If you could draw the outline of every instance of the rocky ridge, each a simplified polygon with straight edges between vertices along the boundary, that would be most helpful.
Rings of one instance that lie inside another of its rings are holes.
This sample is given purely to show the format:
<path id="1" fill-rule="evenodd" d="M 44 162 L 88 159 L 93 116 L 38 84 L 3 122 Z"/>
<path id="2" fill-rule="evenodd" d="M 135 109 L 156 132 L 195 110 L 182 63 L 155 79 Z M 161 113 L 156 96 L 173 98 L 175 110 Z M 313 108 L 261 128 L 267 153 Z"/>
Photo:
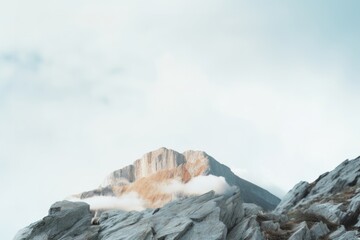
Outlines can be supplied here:
<path id="1" fill-rule="evenodd" d="M 360 158 L 344 162 L 330 172 L 321 175 L 318 179 L 311 183 L 301 182 L 290 191 L 273 211 L 266 211 L 258 205 L 251 203 L 244 203 L 242 194 L 239 189 L 220 195 L 211 192 L 198 196 L 183 197 L 170 202 L 159 208 L 148 209 L 138 212 L 134 211 L 128 212 L 119 210 L 97 211 L 91 211 L 86 203 L 64 201 L 55 203 L 50 209 L 48 215 L 41 220 L 25 228 L 18 233 L 14 240 L 41 239 L 59 239 L 63 240 L 74 239 L 78 240 L 83 239 L 95 240 L 100 239 L 195 239 L 260 240 L 264 239 L 277 240 L 287 239 L 294 240 L 315 240 L 319 239 L 338 240 L 354 240 L 360 238 L 359 230 L 360 226 Z"/>

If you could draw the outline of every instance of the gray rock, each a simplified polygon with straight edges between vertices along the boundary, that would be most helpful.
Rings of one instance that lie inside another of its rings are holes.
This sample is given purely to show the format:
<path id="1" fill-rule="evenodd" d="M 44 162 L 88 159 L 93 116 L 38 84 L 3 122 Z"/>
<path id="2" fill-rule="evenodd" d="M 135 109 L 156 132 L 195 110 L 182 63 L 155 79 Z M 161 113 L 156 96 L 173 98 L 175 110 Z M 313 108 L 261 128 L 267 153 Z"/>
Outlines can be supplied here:
<path id="1" fill-rule="evenodd" d="M 263 209 L 259 206 L 255 204 L 249 203 L 245 203 L 243 204 L 244 210 L 244 215 L 247 217 L 254 215 L 258 215 L 258 214 L 263 212 Z"/>
<path id="2" fill-rule="evenodd" d="M 324 203 L 320 204 L 318 203 L 314 203 L 316 204 L 311 205 L 309 209 L 305 212 L 307 213 L 316 215 L 324 217 L 328 221 L 336 224 L 340 224 L 341 220 L 345 217 L 346 214 L 340 210 L 342 203 L 334 205 L 330 203 Z"/>
<path id="3" fill-rule="evenodd" d="M 339 238 L 345 234 L 346 232 L 346 230 L 344 226 L 343 225 L 341 226 L 335 231 L 330 234 L 329 237 L 330 240 L 334 240 Z"/>
<path id="4" fill-rule="evenodd" d="M 360 214 L 357 219 L 357 222 L 354 226 L 358 228 L 360 228 Z"/>
<path id="5" fill-rule="evenodd" d="M 155 237 L 156 239 L 160 239 L 165 237 L 168 239 L 177 239 L 182 236 L 194 225 L 193 221 L 188 218 L 184 217 L 180 217 L 178 218 L 174 218 L 170 219 L 170 221 L 161 228 L 160 227 L 158 232 L 156 232 Z"/>
<path id="6" fill-rule="evenodd" d="M 289 219 L 288 215 L 284 214 L 276 214 L 272 212 L 265 212 L 262 214 L 264 218 L 271 220 L 272 220 L 281 224 L 281 223 L 285 223 L 285 222 L 289 221 Z M 245 206 L 244 207 L 245 209 Z"/>
<path id="7" fill-rule="evenodd" d="M 358 231 L 348 231 L 346 232 L 340 236 L 332 239 L 330 237 L 330 240 L 354 240 L 359 239 Z"/>
<path id="8" fill-rule="evenodd" d="M 256 220 L 256 217 L 257 216 L 253 215 L 249 217 L 244 219 L 233 228 L 229 233 L 226 238 L 226 239 L 231 240 L 235 239 L 254 240 L 260 240 L 264 239 L 263 234 L 261 233 L 259 224 Z"/>
<path id="9" fill-rule="evenodd" d="M 354 213 L 359 211 L 360 209 L 360 193 L 358 193 L 358 194 L 354 196 L 351 200 L 348 208 L 348 212 L 354 212 Z"/>
<path id="10" fill-rule="evenodd" d="M 288 192 L 274 211 L 276 213 L 282 213 L 287 212 L 291 210 L 301 208 L 301 207 L 305 208 L 310 205 L 317 201 L 322 200 L 331 201 L 332 198 L 338 194 L 341 198 L 344 189 L 348 189 L 360 185 L 360 172 L 358 171 L 360 168 L 360 157 L 359 157 L 351 161 L 347 160 L 342 163 L 333 170 L 333 171 L 322 174 L 317 180 L 310 184 L 306 182 L 301 182 Z M 359 203 L 354 203 L 351 207 L 351 211 L 357 207 Z M 352 196 L 347 195 L 348 198 Z M 346 202 L 346 199 L 342 200 Z"/>
<path id="11" fill-rule="evenodd" d="M 92 216 L 88 204 L 81 202 L 60 201 L 52 205 L 49 211 L 49 215 L 45 217 L 41 220 L 33 224 L 18 232 L 14 239 L 16 240 L 39 239 L 52 239 L 56 240 L 75 239 L 80 236 L 84 236 L 88 239 L 96 239 L 98 233 L 99 227 L 95 226 L 91 226 L 91 220 Z"/>
<path id="12" fill-rule="evenodd" d="M 332 171 L 328 173 L 328 174 L 317 181 L 315 186 L 311 189 L 310 195 L 328 195 L 343 191 L 344 187 L 349 187 L 357 185 L 360 183 L 359 180 L 360 172 L 357 171 L 360 167 L 360 157 L 351 161 L 347 160 L 342 163 L 338 166 Z"/>
<path id="13" fill-rule="evenodd" d="M 99 239 L 190 239 L 211 239 L 215 240 L 226 239 L 228 229 L 231 229 L 240 221 L 244 214 L 239 191 L 230 196 L 217 196 L 213 191 L 199 196 L 195 196 L 177 200 L 170 203 L 159 209 L 155 214 L 153 210 L 139 212 L 107 211 L 102 214 L 99 220 L 100 228 Z"/>
<path id="14" fill-rule="evenodd" d="M 319 223 L 316 223 L 311 227 L 310 232 L 312 238 L 317 240 L 318 239 L 328 234 L 330 231 L 327 226 L 327 225 L 322 222 L 317 222 Z"/>
<path id="15" fill-rule="evenodd" d="M 286 212 L 297 205 L 308 193 L 309 192 L 310 184 L 307 182 L 302 181 L 296 185 L 286 194 L 278 205 L 273 212 L 279 214 Z"/>
<path id="16" fill-rule="evenodd" d="M 301 222 L 297 227 L 295 232 L 290 236 L 289 240 L 311 240 L 310 230 L 309 229 L 306 223 L 307 222 Z"/>
<path id="17" fill-rule="evenodd" d="M 197 223 L 195 222 L 194 226 L 191 228 L 182 236 L 178 239 L 185 240 L 191 240 L 195 239 L 204 240 L 222 240 L 226 239 L 227 231 L 227 229 L 225 225 L 221 222 L 215 220 L 211 220 L 209 221 L 205 221 Z"/>
<path id="18" fill-rule="evenodd" d="M 261 222 L 261 229 L 264 231 L 275 231 L 273 232 L 279 231 L 280 227 L 280 224 L 277 222 L 271 221 L 273 220 L 267 220 L 269 221 L 265 221 Z"/>

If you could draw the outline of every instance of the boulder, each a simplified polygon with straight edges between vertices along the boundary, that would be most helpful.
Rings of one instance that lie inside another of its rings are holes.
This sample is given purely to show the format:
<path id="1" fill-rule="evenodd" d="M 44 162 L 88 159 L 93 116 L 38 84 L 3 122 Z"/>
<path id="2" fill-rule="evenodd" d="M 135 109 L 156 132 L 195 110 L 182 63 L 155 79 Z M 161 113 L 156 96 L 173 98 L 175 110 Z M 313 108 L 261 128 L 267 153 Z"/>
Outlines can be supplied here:
<path id="1" fill-rule="evenodd" d="M 308 182 L 302 181 L 295 185 L 293 189 L 292 189 L 286 194 L 278 205 L 273 212 L 277 214 L 280 214 L 286 212 L 297 205 L 309 192 L 310 185 Z"/>
<path id="2" fill-rule="evenodd" d="M 270 231 L 275 232 L 280 230 L 280 224 L 277 222 L 271 221 L 273 220 L 267 220 L 269 221 L 265 221 L 261 222 L 261 228 L 262 230 L 268 232 L 266 231 Z"/>
<path id="3" fill-rule="evenodd" d="M 176 200 L 155 211 L 150 209 L 142 212 L 106 211 L 101 215 L 99 221 L 100 230 L 99 235 L 99 239 L 203 239 L 216 240 L 225 239 L 228 233 L 228 230 L 233 228 L 242 219 L 244 212 L 240 198 L 240 194 L 238 191 L 231 195 L 224 195 L 220 196 L 212 192 L 207 193 L 200 196 L 195 196 Z"/>
<path id="4" fill-rule="evenodd" d="M 309 209 L 305 211 L 308 214 L 312 214 L 323 217 L 324 218 L 328 221 L 335 224 L 340 224 L 342 220 L 345 216 L 346 214 L 340 210 L 342 205 L 342 203 L 337 204 L 335 205 L 331 203 L 327 202 L 328 203 L 315 203 L 311 205 Z"/>
<path id="5" fill-rule="evenodd" d="M 319 238 L 324 236 L 328 234 L 330 231 L 327 226 L 327 225 L 322 222 L 317 222 L 311 227 L 310 232 L 312 238 L 315 239 L 319 239 Z"/>
<path id="6" fill-rule="evenodd" d="M 45 217 L 41 220 L 32 224 L 19 232 L 13 240 L 50 239 L 56 240 L 78 239 L 96 239 L 99 230 L 99 226 L 91 226 L 91 220 L 92 216 L 88 204 L 81 202 L 60 201 L 52 205 L 49 211 L 49 215 Z"/>
<path id="7" fill-rule="evenodd" d="M 335 231 L 330 234 L 328 238 L 331 240 L 335 240 L 339 238 L 345 234 L 346 232 L 346 230 L 344 226 L 343 225 L 341 226 Z"/>
<path id="8" fill-rule="evenodd" d="M 245 218 L 234 227 L 231 230 L 228 234 L 226 239 L 230 240 L 234 239 L 255 240 L 260 240 L 264 239 L 264 237 L 260 230 L 260 227 L 255 215 L 252 215 L 252 216 Z"/>
<path id="9" fill-rule="evenodd" d="M 297 227 L 294 233 L 290 236 L 289 240 L 311 240 L 310 230 L 309 229 L 306 223 L 307 222 L 301 222 Z"/>

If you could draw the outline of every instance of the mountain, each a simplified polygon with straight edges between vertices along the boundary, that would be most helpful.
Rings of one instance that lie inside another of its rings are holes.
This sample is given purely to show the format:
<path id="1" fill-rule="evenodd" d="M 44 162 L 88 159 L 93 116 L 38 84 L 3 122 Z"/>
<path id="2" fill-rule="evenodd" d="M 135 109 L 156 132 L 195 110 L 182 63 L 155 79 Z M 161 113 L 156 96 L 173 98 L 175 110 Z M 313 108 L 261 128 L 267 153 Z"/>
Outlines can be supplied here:
<path id="1" fill-rule="evenodd" d="M 350 161 L 346 160 L 333 170 L 323 174 L 312 183 L 301 182 L 291 189 L 274 210 L 267 211 L 253 203 L 244 203 L 243 198 L 243 192 L 237 187 L 228 187 L 226 191 L 219 193 L 212 191 L 199 195 L 178 195 L 171 201 L 158 208 L 147 208 L 142 211 L 127 211 L 116 209 L 103 209 L 91 210 L 89 204 L 82 202 L 60 201 L 50 207 L 48 216 L 19 231 L 14 240 L 46 239 L 63 240 L 137 239 L 142 240 L 159 239 L 163 240 L 173 239 L 188 240 L 193 239 L 220 240 L 281 240 L 285 239 L 294 240 L 354 240 L 360 238 L 360 157 Z M 211 171 L 218 173 L 225 167 L 217 162 L 209 163 L 215 161 L 203 152 L 196 152 L 192 151 L 181 154 L 164 148 L 146 155 L 127 168 L 116 171 L 108 176 L 100 189 L 108 189 L 105 194 L 118 194 L 112 187 L 129 186 L 143 179 L 161 184 L 160 180 L 167 181 L 175 176 L 182 177 L 189 179 L 188 183 L 197 178 L 195 172 L 207 173 Z M 186 163 L 193 164 L 196 163 L 193 169 L 186 170 Z M 211 175 L 199 176 L 204 177 L 210 185 Z M 147 178 L 157 174 L 162 171 L 166 171 L 153 179 Z M 85 194 L 99 194 L 102 192 L 94 191 Z M 149 191 L 154 190 L 152 184 L 141 187 L 151 186 Z M 201 155 L 205 160 L 197 161 Z M 172 159 L 165 162 L 159 159 Z M 225 175 L 224 179 L 232 179 Z M 202 165 L 197 162 L 203 162 L 207 163 Z"/>
<path id="2" fill-rule="evenodd" d="M 267 191 L 237 176 L 226 166 L 220 163 L 203 151 L 187 151 L 182 154 L 170 149 L 161 148 L 157 150 L 147 153 L 141 158 L 135 161 L 133 164 L 112 172 L 104 181 L 98 189 L 82 193 L 76 196 L 82 199 L 97 196 L 114 196 L 119 197 L 130 192 L 137 192 L 146 202 L 148 207 L 160 207 L 174 199 L 172 194 L 166 193 L 159 191 L 159 185 L 170 184 L 172 180 L 179 180 L 182 184 L 186 184 L 196 177 L 212 175 L 225 178 L 226 182 L 230 185 L 239 187 L 242 198 L 244 202 L 257 204 L 266 210 L 273 210 L 281 200 Z"/>

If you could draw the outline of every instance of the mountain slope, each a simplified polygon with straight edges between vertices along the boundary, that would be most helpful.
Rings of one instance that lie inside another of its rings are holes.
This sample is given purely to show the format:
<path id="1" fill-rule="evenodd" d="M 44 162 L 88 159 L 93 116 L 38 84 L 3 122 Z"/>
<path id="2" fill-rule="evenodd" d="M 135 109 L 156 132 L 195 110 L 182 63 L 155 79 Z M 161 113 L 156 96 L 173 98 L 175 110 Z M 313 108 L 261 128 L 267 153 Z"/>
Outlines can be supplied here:
<path id="1" fill-rule="evenodd" d="M 202 195 L 186 196 L 181 196 L 159 208 L 149 209 L 142 211 L 104 210 L 90 211 L 89 205 L 85 203 L 62 201 L 52 205 L 47 216 L 42 219 L 19 231 L 14 240 L 50 239 L 57 240 L 74 240 L 133 239 L 146 240 L 159 239 L 163 240 L 168 239 L 188 240 L 192 239 L 221 240 L 330 240 L 355 240 L 360 238 L 360 158 L 344 162 L 330 172 L 323 174 L 312 183 L 300 182 L 287 194 L 275 210 L 266 212 L 260 207 L 252 203 L 243 203 L 241 194 L 238 188 L 233 188 L 222 194 L 216 194 L 213 190 Z M 135 179 L 137 175 L 133 174 L 133 183 L 128 183 L 125 178 L 118 182 L 117 176 L 106 181 L 117 181 L 116 185 L 143 189 L 148 187 L 147 182 L 153 183 L 173 177 L 177 174 L 185 179 L 199 172 L 204 173 L 224 171 L 226 173 L 226 168 L 215 162 L 215 167 L 210 166 L 212 161 L 208 156 L 200 152 L 188 152 L 183 154 L 184 158 L 176 152 L 171 152 L 170 163 L 171 167 L 167 168 L 157 151 L 144 158 L 152 164 L 154 158 L 161 162 L 154 164 L 155 174 L 147 169 L 139 171 L 141 178 Z M 196 162 L 202 162 L 199 156 L 206 156 L 207 164 L 202 165 Z M 186 170 L 186 163 L 197 166 L 190 171 Z M 186 160 L 178 166 L 173 168 L 177 163 L 177 158 Z M 208 165 L 211 168 L 202 168 Z M 115 194 L 110 187 L 111 193 Z"/>
<path id="2" fill-rule="evenodd" d="M 146 154 L 140 159 L 136 160 L 133 164 L 112 172 L 104 181 L 99 188 L 91 191 L 85 192 L 78 196 L 83 199 L 95 196 L 118 196 L 131 192 L 137 192 L 147 203 L 147 207 L 160 207 L 173 199 L 173 194 L 164 193 L 159 189 L 159 185 L 170 184 L 172 180 L 177 180 L 184 184 L 199 176 L 205 176 L 212 175 L 225 178 L 226 182 L 230 185 L 239 187 L 244 202 L 254 203 L 260 206 L 266 210 L 273 210 L 281 200 L 267 191 L 237 176 L 226 166 L 220 163 L 204 152 L 200 151 L 187 151 L 182 154 L 170 149 L 161 148 L 157 150 Z"/>

